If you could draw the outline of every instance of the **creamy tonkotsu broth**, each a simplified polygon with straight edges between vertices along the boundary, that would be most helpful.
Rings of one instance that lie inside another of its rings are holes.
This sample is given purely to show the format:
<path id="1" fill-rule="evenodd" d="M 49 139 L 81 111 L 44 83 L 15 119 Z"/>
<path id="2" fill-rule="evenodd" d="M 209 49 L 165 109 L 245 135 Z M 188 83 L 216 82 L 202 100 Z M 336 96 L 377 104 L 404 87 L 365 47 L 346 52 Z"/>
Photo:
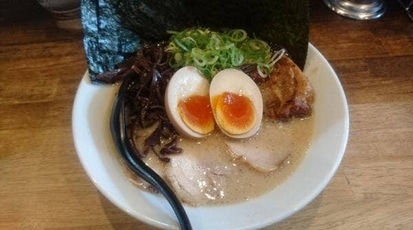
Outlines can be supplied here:
<path id="1" fill-rule="evenodd" d="M 241 202 L 265 194 L 287 179 L 300 165 L 310 145 L 314 131 L 314 118 L 311 116 L 304 119 L 297 119 L 287 122 L 263 121 L 262 126 L 258 134 L 251 138 L 244 140 L 236 140 L 226 137 L 217 129 L 205 139 L 189 139 L 182 136 L 179 145 L 185 152 L 171 156 L 171 161 L 167 163 L 160 161 L 155 154 L 151 153 L 143 160 L 153 169 L 171 186 L 179 198 L 184 202 L 192 206 L 207 205 L 220 205 Z M 270 152 L 277 156 L 274 162 L 279 162 L 272 171 L 265 171 L 265 169 L 254 167 L 245 162 L 245 157 L 234 156 L 233 151 L 244 151 L 245 149 Z M 148 189 L 147 184 L 129 172 L 129 178 L 140 187 Z M 138 143 L 142 141 L 149 132 L 137 131 L 136 136 Z M 193 160 L 198 163 L 191 166 Z M 182 178 L 179 184 L 177 178 Z M 202 173 L 197 173 L 198 169 Z"/>

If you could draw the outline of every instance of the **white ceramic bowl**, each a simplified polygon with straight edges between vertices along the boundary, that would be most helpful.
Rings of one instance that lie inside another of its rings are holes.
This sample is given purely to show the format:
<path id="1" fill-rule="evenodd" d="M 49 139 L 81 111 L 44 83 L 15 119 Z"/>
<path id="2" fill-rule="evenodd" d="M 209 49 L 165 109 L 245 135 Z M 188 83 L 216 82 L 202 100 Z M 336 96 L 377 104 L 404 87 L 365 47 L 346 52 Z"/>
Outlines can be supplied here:
<path id="1" fill-rule="evenodd" d="M 298 169 L 283 183 L 267 194 L 243 203 L 214 207 L 185 207 L 194 229 L 258 229 L 280 221 L 284 219 L 301 209 L 316 197 L 326 186 L 338 168 L 345 151 L 349 129 L 349 117 L 348 108 L 344 92 L 337 76 L 329 64 L 318 50 L 310 44 L 307 61 L 304 72 L 309 78 L 314 88 L 316 95 L 314 109 L 316 128 L 314 140 L 307 155 Z M 108 85 L 91 85 L 87 72 L 79 85 L 73 109 L 73 131 L 74 141 L 79 158 L 85 170 L 100 192 L 118 207 L 137 219 L 157 227 L 167 229 L 178 229 L 177 221 L 173 212 L 166 200 L 162 197 L 145 192 L 132 185 L 122 171 L 122 167 L 119 162 L 119 155 L 116 150 L 110 133 L 109 122 L 111 112 L 118 86 Z"/>

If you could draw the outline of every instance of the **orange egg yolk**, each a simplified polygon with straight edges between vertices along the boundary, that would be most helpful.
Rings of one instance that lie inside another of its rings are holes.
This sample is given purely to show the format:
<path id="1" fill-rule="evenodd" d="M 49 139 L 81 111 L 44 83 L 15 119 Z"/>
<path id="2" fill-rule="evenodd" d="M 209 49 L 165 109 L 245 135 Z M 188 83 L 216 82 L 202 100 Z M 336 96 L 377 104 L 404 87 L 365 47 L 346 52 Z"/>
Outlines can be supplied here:
<path id="1" fill-rule="evenodd" d="M 229 133 L 234 135 L 241 134 L 245 133 L 252 129 L 256 120 L 255 109 L 252 102 L 248 97 L 229 92 L 225 92 L 221 94 L 214 97 L 213 100 L 215 116 L 217 122 L 222 129 Z"/>
<path id="2" fill-rule="evenodd" d="M 195 132 L 202 134 L 206 134 L 214 130 L 215 125 L 215 121 L 213 115 L 210 103 L 209 97 L 208 95 L 204 96 L 195 95 L 189 97 L 184 100 L 179 101 L 178 105 L 180 116 L 183 121 L 189 128 Z"/>

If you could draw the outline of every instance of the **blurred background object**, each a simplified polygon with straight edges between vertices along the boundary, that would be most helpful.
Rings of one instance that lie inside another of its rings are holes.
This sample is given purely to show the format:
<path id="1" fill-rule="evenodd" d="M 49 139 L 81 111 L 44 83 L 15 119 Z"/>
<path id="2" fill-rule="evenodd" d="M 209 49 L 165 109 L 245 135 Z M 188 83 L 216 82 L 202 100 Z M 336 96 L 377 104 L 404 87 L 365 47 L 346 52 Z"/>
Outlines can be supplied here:
<path id="1" fill-rule="evenodd" d="M 0 0 L 0 25 L 5 24 L 27 22 L 37 22 L 52 19 L 56 26 L 67 31 L 71 31 L 82 32 L 82 27 L 80 17 L 80 0 Z"/>
<path id="2" fill-rule="evenodd" d="M 413 0 L 398 0 L 401 5 L 410 19 L 413 21 Z"/>
<path id="3" fill-rule="evenodd" d="M 42 7 L 48 11 L 55 21 L 57 27 L 68 30 L 81 30 L 82 28 L 80 16 L 80 0 L 36 0 Z"/>
<path id="4" fill-rule="evenodd" d="M 367 20 L 380 18 L 384 14 L 386 10 L 386 6 L 384 0 L 323 0 L 326 5 L 332 10 L 338 14 L 350 18 L 360 20 Z"/>
<path id="5" fill-rule="evenodd" d="M 0 23 L 13 23 L 27 21 L 37 21 L 42 20 L 48 16 L 46 11 L 34 0 L 0 0 Z"/>

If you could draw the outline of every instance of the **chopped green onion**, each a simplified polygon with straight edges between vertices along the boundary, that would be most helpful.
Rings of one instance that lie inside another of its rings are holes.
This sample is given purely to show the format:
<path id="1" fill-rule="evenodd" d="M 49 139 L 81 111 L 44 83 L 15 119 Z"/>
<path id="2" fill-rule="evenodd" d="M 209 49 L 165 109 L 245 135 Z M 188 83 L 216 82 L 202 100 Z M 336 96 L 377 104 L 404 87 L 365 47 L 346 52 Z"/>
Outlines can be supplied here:
<path id="1" fill-rule="evenodd" d="M 259 74 L 264 77 L 271 73 L 274 65 L 274 56 L 271 52 L 270 46 L 265 42 L 261 40 L 253 38 L 249 38 L 245 30 L 237 29 L 220 33 L 203 28 L 189 29 L 180 32 L 172 31 L 168 31 L 172 36 L 169 44 L 166 50 L 174 55 L 170 61 L 170 65 L 177 68 L 190 65 L 197 67 L 207 79 L 212 80 L 213 76 L 222 69 L 231 68 L 238 68 L 242 65 L 247 64 L 256 64 Z"/>
<path id="2" fill-rule="evenodd" d="M 246 31 L 239 29 L 235 30 L 233 30 L 229 32 L 229 35 L 232 41 L 236 42 L 240 42 L 244 41 L 247 37 L 247 35 Z"/>

